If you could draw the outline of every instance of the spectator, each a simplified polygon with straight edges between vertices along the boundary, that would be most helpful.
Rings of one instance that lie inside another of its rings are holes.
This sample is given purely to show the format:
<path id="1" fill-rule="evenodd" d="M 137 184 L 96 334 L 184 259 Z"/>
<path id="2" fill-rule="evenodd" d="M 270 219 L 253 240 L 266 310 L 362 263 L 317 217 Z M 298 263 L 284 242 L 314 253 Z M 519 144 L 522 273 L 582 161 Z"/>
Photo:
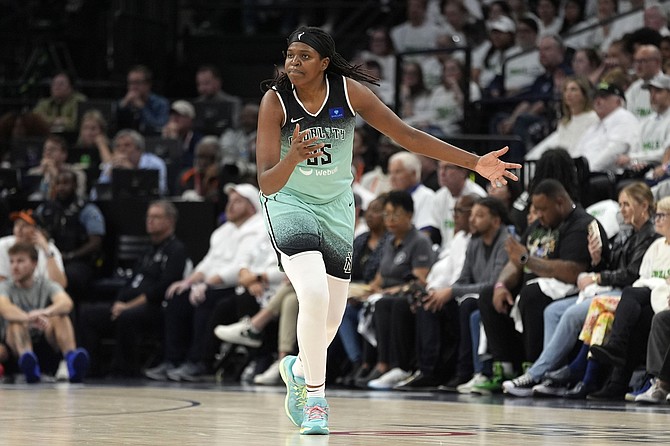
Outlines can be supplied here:
<path id="1" fill-rule="evenodd" d="M 559 2 L 556 0 L 539 0 L 537 3 L 536 13 L 540 23 L 539 35 L 548 34 L 558 35 L 562 27 L 563 21 L 559 13 Z"/>
<path id="2" fill-rule="evenodd" d="M 193 166 L 180 174 L 175 188 L 176 194 L 181 196 L 186 199 L 206 200 L 217 203 L 225 202 L 225 198 L 221 197 L 220 176 L 219 151 L 219 140 L 214 136 L 206 136 L 199 141 L 195 149 L 195 157 Z"/>
<path id="3" fill-rule="evenodd" d="M 489 86 L 489 92 L 494 96 L 512 96 L 529 87 L 539 75 L 541 75 L 544 69 L 539 60 L 538 43 L 538 36 L 539 34 L 537 21 L 529 16 L 517 19 L 516 45 L 508 52 L 510 53 L 504 64 L 504 74 L 496 78 L 496 84 Z M 494 88 L 498 91 L 493 92 Z"/>
<path id="4" fill-rule="evenodd" d="M 593 105 L 594 110 L 598 116 L 599 122 L 588 128 L 576 144 L 573 156 L 583 156 L 588 159 L 590 172 L 616 172 L 623 167 L 618 161 L 620 155 L 624 155 L 631 151 L 637 151 L 640 143 L 640 128 L 638 120 L 633 114 L 622 106 L 625 99 L 621 86 L 605 82 L 601 82 L 596 89 Z"/>
<path id="5" fill-rule="evenodd" d="M 193 122 L 195 118 L 195 110 L 192 104 L 187 101 L 181 100 L 177 100 L 171 104 L 168 122 L 163 128 L 161 134 L 163 138 L 173 139 L 181 142 L 181 158 L 179 161 L 179 167 L 187 167 L 193 164 L 194 151 L 197 144 L 203 136 L 199 131 L 193 130 Z"/>
<path id="6" fill-rule="evenodd" d="M 354 60 L 365 61 L 374 60 L 380 65 L 383 76 L 381 80 L 394 87 L 396 78 L 396 65 L 395 50 L 388 29 L 381 27 L 367 29 L 368 43 L 367 48 L 362 50 L 355 56 Z"/>
<path id="7" fill-rule="evenodd" d="M 160 134 L 163 127 L 167 123 L 169 116 L 169 101 L 164 97 L 152 92 L 153 74 L 148 67 L 141 65 L 135 65 L 128 71 L 127 80 L 127 94 L 118 102 L 117 121 L 119 128 L 130 128 L 136 130 L 145 135 Z"/>
<path id="8" fill-rule="evenodd" d="M 645 7 L 643 14 L 644 27 L 652 29 L 658 32 L 662 36 L 670 36 L 670 31 L 668 28 L 668 20 L 667 13 L 663 6 L 659 4 L 651 4 Z"/>
<path id="9" fill-rule="evenodd" d="M 38 261 L 38 252 L 32 244 L 18 243 L 9 248 L 11 268 L 11 279 L 0 283 L 0 316 L 5 320 L 5 342 L 18 357 L 18 365 L 28 383 L 40 382 L 41 376 L 39 360 L 33 349 L 45 341 L 55 350 L 60 350 L 67 364 L 70 382 L 82 382 L 88 369 L 89 357 L 85 349 L 77 348 L 72 325 L 69 315 L 73 307 L 72 300 L 60 285 L 44 277 L 35 275 Z"/>
<path id="10" fill-rule="evenodd" d="M 125 129 L 118 132 L 115 136 L 113 142 L 113 152 L 109 153 L 104 146 L 99 145 L 100 156 L 103 163 L 101 167 L 101 173 L 97 183 L 100 184 L 111 184 L 113 169 L 146 169 L 159 171 L 159 193 L 164 196 L 167 192 L 167 168 L 165 162 L 155 154 L 145 152 L 145 139 L 141 134 L 134 130 Z M 96 190 L 91 190 L 91 199 L 97 199 L 97 194 Z"/>
<path id="11" fill-rule="evenodd" d="M 58 72 L 52 79 L 50 85 L 50 97 L 40 100 L 32 111 L 42 116 L 49 124 L 52 132 L 76 131 L 78 121 L 78 104 L 87 100 L 86 96 L 81 93 L 74 90 L 71 76 L 66 72 Z"/>
<path id="12" fill-rule="evenodd" d="M 539 219 L 527 229 L 520 242 L 513 238 L 508 238 L 506 244 L 509 260 L 498 277 L 495 286 L 485 288 L 480 292 L 479 307 L 491 353 L 498 364 L 494 364 L 493 376 L 489 382 L 474 387 L 474 391 L 485 393 L 500 390 L 505 376 L 511 378 L 515 370 L 519 370 L 522 362 L 535 361 L 542 351 L 543 327 L 543 310 L 554 300 L 564 298 L 574 290 L 578 274 L 587 270 L 591 261 L 587 246 L 587 228 L 593 218 L 574 203 L 563 186 L 555 180 L 549 179 L 541 181 L 533 191 L 532 200 Z M 512 307 L 517 308 L 523 328 L 523 333 L 517 332 L 511 314 Z M 609 258 L 609 245 L 603 244 L 603 258 Z M 606 240 L 606 234 L 600 226 L 601 240 Z M 594 270 L 599 271 L 602 265 L 598 264 Z"/>
<path id="13" fill-rule="evenodd" d="M 373 314 L 378 355 L 377 364 L 366 378 L 368 387 L 378 389 L 389 389 L 410 376 L 413 368 L 414 321 L 406 295 L 400 292 L 412 279 L 422 286 L 426 284 L 426 278 L 433 261 L 433 256 L 429 239 L 419 232 L 412 223 L 413 205 L 411 195 L 405 191 L 392 191 L 386 196 L 384 208 L 384 221 L 388 230 L 392 235 L 384 245 L 379 269 L 374 279 L 370 284 L 373 291 L 382 295 L 376 300 Z"/>
<path id="14" fill-rule="evenodd" d="M 404 121 L 413 126 L 426 121 L 432 118 L 431 111 L 429 107 L 430 89 L 426 87 L 424 80 L 423 67 L 417 62 L 408 61 L 403 64 L 402 69 L 402 78 L 400 88 L 400 116 Z"/>
<path id="15" fill-rule="evenodd" d="M 489 32 L 489 39 L 473 50 L 472 59 L 472 69 L 473 67 L 472 79 L 476 81 L 482 89 L 486 90 L 494 79 L 502 73 L 503 62 L 513 54 L 515 42 L 516 25 L 514 21 L 507 16 L 500 16 L 499 18 L 489 21 L 487 25 Z"/>
<path id="16" fill-rule="evenodd" d="M 201 65 L 196 72 L 196 84 L 198 95 L 194 100 L 194 103 L 210 102 L 226 102 L 231 103 L 233 107 L 232 114 L 232 125 L 236 126 L 242 105 L 242 100 L 238 97 L 222 90 L 222 79 L 219 69 L 212 65 Z"/>
<path id="17" fill-rule="evenodd" d="M 472 342 L 469 323 L 472 312 L 476 311 L 479 292 L 484 286 L 491 286 L 508 260 L 504 245 L 509 233 L 507 229 L 508 217 L 503 203 L 495 198 L 488 197 L 477 200 L 472 207 L 469 223 L 473 237 L 468 246 L 461 272 L 455 283 L 445 286 L 427 287 L 427 295 L 423 296 L 416 308 L 416 319 L 419 371 L 402 384 L 402 388 L 415 388 L 435 386 L 442 383 L 452 370 L 445 370 L 445 362 L 451 357 L 458 360 L 451 362 L 458 367 L 459 385 L 473 377 Z"/>
<path id="18" fill-rule="evenodd" d="M 28 112 L 19 113 L 14 111 L 3 114 L 0 118 L 0 156 L 3 162 L 14 162 L 15 160 L 11 159 L 11 153 L 10 149 L 13 142 L 19 141 L 24 138 L 38 137 L 43 138 L 49 136 L 49 125 L 46 120 L 36 113 Z M 30 160 L 29 167 L 38 163 L 38 159 Z"/>
<path id="19" fill-rule="evenodd" d="M 373 169 L 363 174 L 360 181 L 360 186 L 374 195 L 378 195 L 390 191 L 391 187 L 388 172 L 389 161 L 390 157 L 404 149 L 389 137 L 384 135 L 379 139 L 379 143 L 377 148 L 378 156 L 377 162 Z"/>
<path id="20" fill-rule="evenodd" d="M 388 169 L 392 191 L 405 191 L 411 194 L 413 205 L 412 222 L 416 228 L 426 233 L 436 239 L 440 237 L 432 233 L 437 231 L 437 224 L 433 217 L 431 209 L 435 193 L 429 188 L 421 184 L 421 162 L 417 155 L 406 151 L 402 151 L 392 155 L 389 159 Z"/>
<path id="21" fill-rule="evenodd" d="M 212 316 L 215 307 L 223 300 L 230 297 L 236 286 L 241 285 L 240 279 L 241 269 L 248 266 L 243 263 L 245 250 L 258 248 L 259 243 L 266 237 L 262 220 L 258 189 L 249 184 L 231 185 L 224 187 L 229 197 L 226 207 L 227 221 L 211 234 L 209 251 L 188 277 L 173 281 L 166 290 L 165 297 L 167 304 L 165 312 L 165 348 L 163 361 L 157 366 L 146 371 L 145 376 L 154 379 L 167 379 L 178 381 L 197 381 L 211 372 L 211 365 L 208 361 L 213 359 L 213 352 L 209 358 L 205 343 L 208 336 L 213 336 L 213 326 L 210 330 L 207 322 Z M 265 259 L 273 260 L 272 255 L 266 255 Z M 260 286 L 269 280 L 259 280 Z M 253 274 L 253 279 L 257 279 L 257 274 Z"/>
<path id="22" fill-rule="evenodd" d="M 107 147 L 107 151 L 109 151 L 109 142 L 107 136 L 108 124 L 100 111 L 96 109 L 91 109 L 84 113 L 81 119 L 78 138 L 75 146 L 78 148 L 96 148 L 98 145 L 103 144 Z"/>
<path id="23" fill-rule="evenodd" d="M 239 117 L 239 126 L 232 128 L 227 128 L 223 133 L 220 140 L 221 154 L 221 165 L 227 165 L 233 171 L 237 171 L 239 176 L 246 177 L 255 178 L 256 167 L 255 163 L 256 157 L 256 140 L 258 121 L 259 106 L 254 103 L 247 103 L 242 108 Z"/>
<path id="24" fill-rule="evenodd" d="M 470 180 L 468 171 L 460 167 L 446 162 L 440 161 L 438 164 L 438 180 L 441 187 L 435 194 L 432 206 L 433 219 L 437 222 L 441 238 L 440 257 L 449 253 L 449 246 L 454 236 L 454 222 L 458 216 L 457 214 L 465 214 L 465 209 L 455 205 L 459 197 L 473 194 L 477 196 L 483 197 L 487 195 L 485 190 L 471 179 Z M 470 210 L 468 207 L 467 211 L 468 215 Z"/>
<path id="25" fill-rule="evenodd" d="M 626 109 L 632 113 L 639 119 L 651 114 L 650 95 L 648 89 L 643 88 L 650 80 L 662 72 L 662 67 L 661 54 L 658 47 L 651 45 L 642 45 L 637 48 L 634 54 L 634 65 L 637 78 L 628 88 L 625 93 L 626 105 Z"/>
<path id="26" fill-rule="evenodd" d="M 42 158 L 39 165 L 28 170 L 28 174 L 40 178 L 36 191 L 31 194 L 29 198 L 35 201 L 40 201 L 55 198 L 55 183 L 59 173 L 66 169 L 70 169 L 77 177 L 77 188 L 76 193 L 81 199 L 87 195 L 86 177 L 84 172 L 66 163 L 68 156 L 68 146 L 66 141 L 63 137 L 56 135 L 49 135 L 43 144 Z"/>
<path id="27" fill-rule="evenodd" d="M 584 49 L 578 49 L 573 56 L 571 64 L 575 77 L 585 77 L 592 85 L 596 85 L 599 82 L 604 70 L 604 64 L 598 52 L 591 48 L 586 48 Z"/>
<path id="28" fill-rule="evenodd" d="M 160 200 L 149 204 L 146 215 L 146 231 L 150 238 L 151 245 L 134 266 L 132 275 L 118 293 L 113 303 L 103 302 L 87 305 L 81 308 L 79 320 L 79 336 L 82 344 L 91 355 L 93 374 L 99 375 L 103 373 L 102 360 L 100 353 L 100 341 L 103 337 L 113 335 L 115 342 L 111 367 L 112 373 L 124 376 L 137 376 L 140 368 L 139 345 L 146 340 L 160 339 L 162 324 L 162 305 L 167 288 L 172 283 L 183 278 L 187 265 L 187 255 L 185 246 L 174 234 L 178 216 L 176 207 L 168 201 Z"/>
<path id="29" fill-rule="evenodd" d="M 558 147 L 562 148 L 572 155 L 574 153 L 576 144 L 587 129 L 598 122 L 598 117 L 593 108 L 593 88 L 586 77 L 569 77 L 564 83 L 561 103 L 562 115 L 556 130 L 532 148 L 526 155 L 526 160 L 538 160 L 546 150 Z"/>
<path id="30" fill-rule="evenodd" d="M 54 184 L 55 194 L 53 199 L 47 200 L 38 206 L 35 213 L 59 250 L 62 252 L 69 293 L 76 303 L 91 297 L 89 286 L 96 273 L 97 265 L 101 252 L 102 242 L 106 232 L 105 221 L 103 214 L 97 206 L 82 199 L 76 193 L 78 179 L 72 170 L 64 169 L 57 176 Z"/>
<path id="31" fill-rule="evenodd" d="M 55 282 L 64 288 L 67 286 L 67 278 L 65 272 L 61 253 L 54 243 L 49 241 L 43 231 L 39 228 L 31 210 L 23 210 L 10 213 L 10 218 L 13 222 L 13 234 L 0 238 L 0 281 L 11 277 L 11 266 L 8 251 L 10 247 L 17 243 L 26 243 L 34 245 L 38 252 L 38 260 L 35 272 L 37 276 L 45 277 Z"/>
<path id="32" fill-rule="evenodd" d="M 648 376 L 652 376 L 651 384 L 646 391 L 635 396 L 635 402 L 657 404 L 662 404 L 667 400 L 670 389 L 670 377 L 668 373 L 670 357 L 667 353 L 670 349 L 670 339 L 667 338 L 670 333 L 669 323 L 670 309 L 665 308 L 653 316 L 647 349 L 646 369 Z"/>
<path id="33" fill-rule="evenodd" d="M 440 33 L 439 27 L 427 17 L 426 10 L 427 5 L 427 0 L 408 0 L 406 4 L 407 20 L 391 29 L 390 34 L 395 49 L 397 53 L 417 50 L 421 50 L 434 48 L 436 40 Z"/>
<path id="34" fill-rule="evenodd" d="M 618 164 L 624 166 L 629 172 L 631 176 L 639 176 L 646 171 L 654 169 L 645 176 L 654 181 L 658 181 L 667 175 L 667 164 L 670 160 L 670 112 L 670 76 L 666 75 L 661 72 L 647 83 L 644 88 L 650 92 L 651 114 L 641 119 L 640 123 L 641 143 L 637 150 L 632 150 L 627 154 L 619 156 Z"/>

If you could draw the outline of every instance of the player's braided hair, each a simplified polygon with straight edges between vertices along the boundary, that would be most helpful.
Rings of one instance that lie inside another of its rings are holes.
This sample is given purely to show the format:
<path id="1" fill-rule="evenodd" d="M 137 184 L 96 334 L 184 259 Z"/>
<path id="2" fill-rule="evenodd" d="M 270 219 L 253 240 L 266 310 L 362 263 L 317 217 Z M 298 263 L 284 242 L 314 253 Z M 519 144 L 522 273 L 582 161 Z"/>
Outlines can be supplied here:
<path id="1" fill-rule="evenodd" d="M 358 81 L 367 82 L 378 86 L 380 80 L 370 74 L 360 65 L 352 65 L 341 55 L 336 51 L 334 39 L 328 33 L 317 27 L 312 27 L 302 26 L 291 33 L 287 41 L 289 45 L 296 41 L 302 42 L 312 47 L 320 54 L 322 58 L 328 57 L 330 61 L 325 73 L 332 72 Z M 279 90 L 292 90 L 292 85 L 287 75 L 288 74 L 278 71 L 274 78 L 266 80 L 261 83 L 261 89 L 265 91 L 274 86 Z"/>

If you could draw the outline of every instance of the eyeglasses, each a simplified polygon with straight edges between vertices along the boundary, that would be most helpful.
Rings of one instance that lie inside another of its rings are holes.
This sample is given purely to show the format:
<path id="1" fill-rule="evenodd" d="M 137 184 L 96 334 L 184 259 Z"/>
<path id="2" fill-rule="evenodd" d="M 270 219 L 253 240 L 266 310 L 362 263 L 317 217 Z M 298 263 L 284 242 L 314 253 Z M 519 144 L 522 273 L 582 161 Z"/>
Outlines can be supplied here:
<path id="1" fill-rule="evenodd" d="M 648 63 L 658 61 L 658 59 L 650 58 L 640 58 L 638 59 L 634 59 L 633 62 L 637 64 L 646 63 Z"/>
<path id="2" fill-rule="evenodd" d="M 466 214 L 470 212 L 471 210 L 471 208 L 461 208 L 457 207 L 452 210 L 455 215 L 462 214 Z"/>
<path id="3" fill-rule="evenodd" d="M 654 220 L 663 220 L 669 215 L 666 213 L 656 213 L 654 216 Z"/>

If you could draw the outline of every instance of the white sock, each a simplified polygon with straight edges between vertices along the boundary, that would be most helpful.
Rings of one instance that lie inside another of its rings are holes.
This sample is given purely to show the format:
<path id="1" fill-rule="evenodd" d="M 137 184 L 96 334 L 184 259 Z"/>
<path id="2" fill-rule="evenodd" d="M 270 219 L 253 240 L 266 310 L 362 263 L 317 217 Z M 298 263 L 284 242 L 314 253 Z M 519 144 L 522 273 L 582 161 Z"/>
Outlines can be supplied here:
<path id="1" fill-rule="evenodd" d="M 313 388 L 307 387 L 307 397 L 309 398 L 316 397 L 325 398 L 325 383 L 315 388 Z"/>

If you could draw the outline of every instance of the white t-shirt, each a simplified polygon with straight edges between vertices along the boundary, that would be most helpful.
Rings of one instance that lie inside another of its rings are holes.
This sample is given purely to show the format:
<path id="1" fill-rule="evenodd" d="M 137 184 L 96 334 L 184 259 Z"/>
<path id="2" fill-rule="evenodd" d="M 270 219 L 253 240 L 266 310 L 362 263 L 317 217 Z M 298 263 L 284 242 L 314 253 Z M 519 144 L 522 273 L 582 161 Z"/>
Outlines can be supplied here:
<path id="1" fill-rule="evenodd" d="M 567 150 L 572 157 L 576 157 L 576 147 L 579 140 L 583 135 L 587 129 L 599 122 L 599 118 L 593 110 L 581 113 L 572 117 L 567 123 L 560 122 L 556 130 L 539 143 L 525 155 L 526 160 L 539 160 L 543 153 L 551 148 L 561 147 Z"/>
<path id="2" fill-rule="evenodd" d="M 629 157 L 635 160 L 647 162 L 661 162 L 666 149 L 670 146 L 670 108 L 662 114 L 654 113 L 641 119 L 641 144 L 638 150 L 630 150 Z"/>
<path id="3" fill-rule="evenodd" d="M 631 151 L 637 151 L 640 143 L 640 126 L 637 118 L 630 112 L 622 107 L 619 107 L 597 123 L 589 128 L 580 139 L 575 149 L 575 156 L 583 156 L 588 160 L 590 170 L 594 172 L 617 171 L 616 159 L 619 154 L 626 154 Z"/>

